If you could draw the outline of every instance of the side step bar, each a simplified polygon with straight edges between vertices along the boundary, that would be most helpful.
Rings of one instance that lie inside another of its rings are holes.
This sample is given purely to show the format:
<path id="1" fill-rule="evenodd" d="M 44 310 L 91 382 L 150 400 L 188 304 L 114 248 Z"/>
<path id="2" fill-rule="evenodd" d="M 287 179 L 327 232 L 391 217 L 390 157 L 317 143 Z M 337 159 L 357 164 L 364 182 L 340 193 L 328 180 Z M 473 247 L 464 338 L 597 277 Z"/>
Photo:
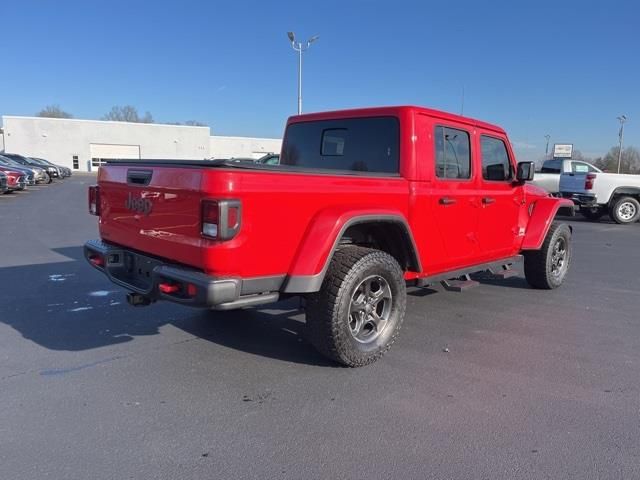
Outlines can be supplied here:
<path id="1" fill-rule="evenodd" d="M 469 274 L 467 274 L 455 279 L 442 280 L 440 283 L 447 291 L 461 292 L 477 286 L 479 285 L 479 282 L 471 279 Z"/>
<path id="2" fill-rule="evenodd" d="M 516 263 L 521 262 L 523 257 L 520 255 L 506 258 L 495 262 L 490 262 L 476 265 L 465 268 L 431 276 L 423 277 L 416 280 L 416 286 L 420 287 L 424 287 L 438 283 L 441 283 L 446 290 L 460 292 L 479 285 L 479 282 L 471 279 L 470 275 L 474 273 L 489 271 L 493 277 L 500 279 L 505 279 L 519 274 L 511 268 Z"/>

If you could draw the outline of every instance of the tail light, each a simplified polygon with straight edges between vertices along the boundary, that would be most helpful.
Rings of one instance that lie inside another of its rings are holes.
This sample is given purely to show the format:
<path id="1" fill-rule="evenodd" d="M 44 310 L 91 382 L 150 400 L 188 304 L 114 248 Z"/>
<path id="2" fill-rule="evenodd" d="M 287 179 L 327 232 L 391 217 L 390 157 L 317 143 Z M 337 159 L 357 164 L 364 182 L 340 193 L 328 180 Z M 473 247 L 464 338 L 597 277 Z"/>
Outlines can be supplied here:
<path id="1" fill-rule="evenodd" d="M 189 283 L 186 284 L 172 280 L 166 280 L 158 284 L 159 291 L 167 295 L 176 296 L 182 298 L 194 298 L 197 294 L 197 289 L 196 285 Z"/>
<path id="2" fill-rule="evenodd" d="M 94 266 L 100 268 L 104 267 L 105 263 L 104 257 L 102 255 L 95 253 L 97 254 L 91 254 L 89 257 L 89 262 Z"/>
<path id="3" fill-rule="evenodd" d="M 100 214 L 99 207 L 100 200 L 99 195 L 99 186 L 95 185 L 89 187 L 88 191 L 89 209 L 89 213 L 96 216 Z"/>
<path id="4" fill-rule="evenodd" d="M 203 236 L 218 240 L 230 240 L 236 236 L 240 229 L 241 223 L 241 202 L 238 200 L 204 200 L 202 203 L 202 227 L 201 231 Z"/>
<path id="5" fill-rule="evenodd" d="M 597 175 L 594 173 L 589 173 L 586 175 L 585 182 L 585 190 L 592 190 L 594 186 L 594 183 L 596 179 Z"/>

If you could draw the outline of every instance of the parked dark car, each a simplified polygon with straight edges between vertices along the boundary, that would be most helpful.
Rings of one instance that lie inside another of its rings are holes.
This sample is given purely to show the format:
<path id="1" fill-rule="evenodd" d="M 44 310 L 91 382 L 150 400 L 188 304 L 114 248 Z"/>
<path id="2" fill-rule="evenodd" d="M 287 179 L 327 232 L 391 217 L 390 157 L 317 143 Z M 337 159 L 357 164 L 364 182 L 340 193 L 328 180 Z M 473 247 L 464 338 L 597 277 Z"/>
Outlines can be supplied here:
<path id="1" fill-rule="evenodd" d="M 62 175 L 58 167 L 52 164 L 45 163 L 38 158 L 32 157 L 25 157 L 29 160 L 34 164 L 44 169 L 52 179 L 55 178 L 62 178 Z"/>
<path id="2" fill-rule="evenodd" d="M 9 168 L 20 171 L 24 173 L 26 177 L 26 181 L 27 185 L 35 185 L 35 169 L 28 167 L 26 167 L 0 154 L 0 166 Z"/>
<path id="3" fill-rule="evenodd" d="M 49 167 L 54 167 L 57 169 L 58 177 L 63 178 L 71 176 L 71 169 L 63 166 L 54 164 L 48 160 L 38 157 L 29 157 L 31 158 L 44 166 Z"/>
<path id="4" fill-rule="evenodd" d="M 256 160 L 255 163 L 263 164 L 268 165 L 279 165 L 280 161 L 280 155 L 278 154 L 268 154 Z"/>
<path id="5" fill-rule="evenodd" d="M 35 170 L 35 177 L 36 183 L 51 183 L 52 179 L 43 166 L 32 160 L 27 157 L 18 154 L 8 153 L 2 153 L 3 156 L 15 161 L 25 167 L 31 168 Z"/>

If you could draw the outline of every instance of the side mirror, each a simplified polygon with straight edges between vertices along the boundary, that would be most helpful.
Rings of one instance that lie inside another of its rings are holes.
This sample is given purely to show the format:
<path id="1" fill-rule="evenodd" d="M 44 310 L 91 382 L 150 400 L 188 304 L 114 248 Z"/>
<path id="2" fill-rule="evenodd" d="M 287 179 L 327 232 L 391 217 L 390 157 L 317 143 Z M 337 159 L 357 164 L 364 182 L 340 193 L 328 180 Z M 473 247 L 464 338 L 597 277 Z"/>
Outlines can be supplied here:
<path id="1" fill-rule="evenodd" d="M 516 181 L 523 183 L 527 181 L 530 181 L 534 179 L 534 174 L 535 170 L 534 166 L 534 162 L 526 161 L 517 163 Z"/>

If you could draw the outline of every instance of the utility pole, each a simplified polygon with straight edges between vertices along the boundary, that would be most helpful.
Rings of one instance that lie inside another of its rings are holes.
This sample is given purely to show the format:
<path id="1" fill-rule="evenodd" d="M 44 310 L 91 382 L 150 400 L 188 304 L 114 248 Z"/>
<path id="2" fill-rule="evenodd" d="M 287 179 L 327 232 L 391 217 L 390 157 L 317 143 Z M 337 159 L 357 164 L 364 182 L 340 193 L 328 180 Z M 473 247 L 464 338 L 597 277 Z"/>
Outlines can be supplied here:
<path id="1" fill-rule="evenodd" d="M 619 152 L 618 159 L 617 172 L 619 175 L 621 168 L 621 163 L 623 147 L 624 122 L 625 123 L 627 119 L 626 115 L 622 115 L 616 118 L 620 121 L 619 140 Z"/>
<path id="2" fill-rule="evenodd" d="M 301 41 L 296 42 L 295 38 L 295 34 L 292 32 L 288 32 L 287 34 L 290 41 L 293 49 L 298 52 L 298 115 L 302 114 L 302 57 L 303 51 L 307 50 L 313 42 L 315 42 L 319 37 L 319 35 L 316 35 L 308 39 L 306 43 L 300 42 Z"/>
<path id="3" fill-rule="evenodd" d="M 544 136 L 546 140 L 545 155 L 545 159 L 548 159 L 548 152 L 550 136 L 549 134 L 544 135 Z"/>

